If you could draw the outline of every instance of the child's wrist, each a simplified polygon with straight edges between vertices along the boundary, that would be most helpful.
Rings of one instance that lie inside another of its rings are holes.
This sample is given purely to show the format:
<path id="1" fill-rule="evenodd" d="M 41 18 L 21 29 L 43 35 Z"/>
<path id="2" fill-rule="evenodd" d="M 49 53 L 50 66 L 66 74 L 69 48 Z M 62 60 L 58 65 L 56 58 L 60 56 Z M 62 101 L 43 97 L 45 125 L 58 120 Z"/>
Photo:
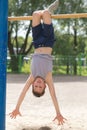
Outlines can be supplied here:
<path id="1" fill-rule="evenodd" d="M 18 110 L 19 110 L 19 107 L 17 105 L 15 109 Z"/>
<path id="2" fill-rule="evenodd" d="M 60 116 L 62 114 L 59 112 L 57 112 L 57 116 Z"/>

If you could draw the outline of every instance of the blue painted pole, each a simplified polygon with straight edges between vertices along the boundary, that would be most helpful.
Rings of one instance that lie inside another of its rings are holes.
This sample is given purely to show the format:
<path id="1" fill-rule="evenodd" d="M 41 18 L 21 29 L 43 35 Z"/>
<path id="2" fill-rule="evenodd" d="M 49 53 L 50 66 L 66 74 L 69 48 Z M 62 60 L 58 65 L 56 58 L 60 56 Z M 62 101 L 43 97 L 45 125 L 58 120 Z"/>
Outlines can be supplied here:
<path id="1" fill-rule="evenodd" d="M 6 103 L 6 67 L 7 51 L 7 33 L 8 35 L 7 31 L 8 15 L 8 0 L 0 0 L 0 130 L 5 130 L 5 119 Z"/>

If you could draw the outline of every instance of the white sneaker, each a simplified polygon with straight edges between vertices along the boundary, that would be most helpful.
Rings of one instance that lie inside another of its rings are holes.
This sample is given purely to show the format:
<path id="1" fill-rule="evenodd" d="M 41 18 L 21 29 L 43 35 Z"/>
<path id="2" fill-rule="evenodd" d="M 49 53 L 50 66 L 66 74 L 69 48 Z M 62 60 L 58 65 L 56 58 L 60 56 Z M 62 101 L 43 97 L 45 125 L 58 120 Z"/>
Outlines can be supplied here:
<path id="1" fill-rule="evenodd" d="M 54 14 L 54 13 L 58 8 L 59 4 L 59 0 L 57 0 L 54 2 L 47 8 L 50 13 L 53 14 Z"/>

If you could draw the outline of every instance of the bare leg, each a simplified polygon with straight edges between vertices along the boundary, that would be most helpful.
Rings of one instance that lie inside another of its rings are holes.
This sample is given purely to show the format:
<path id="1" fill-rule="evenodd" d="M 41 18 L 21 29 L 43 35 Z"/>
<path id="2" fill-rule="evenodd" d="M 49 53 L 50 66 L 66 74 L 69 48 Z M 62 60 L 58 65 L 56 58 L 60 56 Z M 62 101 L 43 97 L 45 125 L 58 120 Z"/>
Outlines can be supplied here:
<path id="1" fill-rule="evenodd" d="M 44 10 L 42 16 L 44 25 L 45 24 L 51 24 L 52 22 L 51 16 L 48 10 Z"/>
<path id="2" fill-rule="evenodd" d="M 40 24 L 41 23 L 42 11 L 35 11 L 33 14 L 32 27 L 34 27 Z"/>

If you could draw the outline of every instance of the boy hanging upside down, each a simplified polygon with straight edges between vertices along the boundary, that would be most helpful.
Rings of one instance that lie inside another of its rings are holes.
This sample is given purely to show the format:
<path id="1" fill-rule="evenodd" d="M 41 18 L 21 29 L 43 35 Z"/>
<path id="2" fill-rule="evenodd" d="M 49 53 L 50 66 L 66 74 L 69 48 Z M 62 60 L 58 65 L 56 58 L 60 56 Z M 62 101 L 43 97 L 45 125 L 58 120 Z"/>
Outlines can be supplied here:
<path id="1" fill-rule="evenodd" d="M 52 55 L 51 57 L 52 49 L 55 40 L 54 37 L 54 29 L 52 23 L 51 15 L 50 13 L 52 9 L 51 5 L 49 8 L 45 10 L 35 11 L 33 14 L 32 27 L 33 43 L 35 50 L 35 51 L 32 57 L 31 68 L 31 73 L 25 84 L 25 85 L 21 93 L 16 106 L 14 110 L 10 113 L 10 117 L 12 118 L 16 118 L 17 115 L 21 115 L 20 111 L 19 111 L 21 104 L 23 101 L 26 94 L 30 87 L 31 85 L 32 87 L 32 91 L 34 95 L 38 97 L 42 96 L 45 92 L 46 85 L 48 86 L 51 97 L 53 101 L 54 106 L 56 111 L 56 117 L 53 119 L 55 120 L 57 119 L 60 125 L 64 123 L 65 119 L 62 115 L 60 111 L 58 103 L 55 92 L 53 80 L 52 75 Z M 55 10 L 55 6 L 58 2 L 58 0 L 52 4 L 53 8 L 53 10 Z"/>

